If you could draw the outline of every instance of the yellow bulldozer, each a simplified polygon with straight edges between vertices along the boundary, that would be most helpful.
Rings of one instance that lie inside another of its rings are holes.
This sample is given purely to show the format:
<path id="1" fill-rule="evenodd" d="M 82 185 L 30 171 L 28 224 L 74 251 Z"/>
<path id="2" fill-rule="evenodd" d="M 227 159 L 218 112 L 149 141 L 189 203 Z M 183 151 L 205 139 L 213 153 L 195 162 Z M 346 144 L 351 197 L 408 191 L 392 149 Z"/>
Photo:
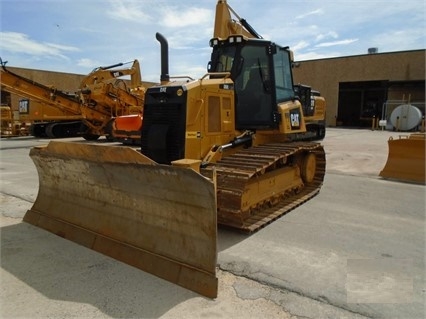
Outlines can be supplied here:
<path id="1" fill-rule="evenodd" d="M 297 84 L 294 88 L 295 88 L 295 92 L 301 103 L 307 132 L 303 132 L 300 136 L 296 137 L 296 139 L 303 140 L 308 140 L 315 141 L 324 139 L 326 132 L 326 103 L 325 98 L 321 95 L 319 91 L 313 89 L 309 86 L 301 84 Z"/>
<path id="2" fill-rule="evenodd" d="M 217 4 L 214 36 L 210 41 L 212 51 L 207 73 L 199 79 L 169 77 L 167 40 L 160 33 L 155 34 L 161 46 L 161 84 L 146 89 L 140 149 L 124 146 L 52 141 L 47 146 L 32 148 L 30 155 L 37 168 L 39 176 L 39 193 L 33 206 L 24 217 L 25 221 L 211 298 L 216 298 L 219 284 L 216 276 L 218 224 L 247 233 L 255 232 L 319 193 L 324 178 L 326 165 L 325 151 L 320 144 L 312 141 L 293 141 L 292 136 L 307 132 L 301 104 L 295 94 L 292 75 L 292 51 L 260 37 L 246 21 L 239 18 L 224 0 L 219 0 Z"/>

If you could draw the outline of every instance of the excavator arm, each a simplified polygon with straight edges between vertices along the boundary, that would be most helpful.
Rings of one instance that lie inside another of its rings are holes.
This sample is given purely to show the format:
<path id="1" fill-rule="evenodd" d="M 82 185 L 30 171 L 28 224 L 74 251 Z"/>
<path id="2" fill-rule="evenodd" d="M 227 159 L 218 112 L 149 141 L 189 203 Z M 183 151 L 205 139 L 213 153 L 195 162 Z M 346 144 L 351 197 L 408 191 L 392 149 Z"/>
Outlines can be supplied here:
<path id="1" fill-rule="evenodd" d="M 140 65 L 139 61 L 135 59 L 132 64 L 131 68 L 127 68 L 115 69 L 129 63 L 119 63 L 112 65 L 104 67 L 100 67 L 96 68 L 89 74 L 84 78 L 80 85 L 80 90 L 88 86 L 98 83 L 116 79 L 130 74 L 130 88 L 135 88 L 141 85 L 142 81 L 142 78 L 140 69 Z"/>
<path id="2" fill-rule="evenodd" d="M 128 108 L 133 106 L 133 109 L 137 108 L 139 113 L 144 102 L 145 89 L 142 85 L 142 80 L 139 61 L 135 59 L 130 68 L 116 68 L 129 63 L 120 63 L 105 67 L 100 67 L 95 69 L 83 79 L 80 85 L 80 96 L 83 104 L 90 106 L 99 104 L 111 109 L 111 113 L 115 116 L 126 115 L 136 112 L 129 112 Z M 130 76 L 130 86 L 121 77 Z"/>
<path id="3" fill-rule="evenodd" d="M 213 37 L 220 39 L 226 39 L 232 35 L 242 35 L 248 38 L 262 38 L 248 23 L 245 19 L 240 18 L 236 12 L 230 7 L 226 0 L 219 0 L 216 6 L 215 20 L 214 27 L 214 32 Z M 236 18 L 235 20 L 233 16 Z"/>

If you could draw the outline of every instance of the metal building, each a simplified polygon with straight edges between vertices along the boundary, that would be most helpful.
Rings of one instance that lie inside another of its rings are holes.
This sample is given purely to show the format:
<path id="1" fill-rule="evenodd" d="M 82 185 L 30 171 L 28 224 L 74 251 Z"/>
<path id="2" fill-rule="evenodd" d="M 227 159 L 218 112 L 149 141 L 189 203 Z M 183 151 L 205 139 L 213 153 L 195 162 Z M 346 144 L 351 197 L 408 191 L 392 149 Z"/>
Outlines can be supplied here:
<path id="1" fill-rule="evenodd" d="M 368 54 L 362 55 L 304 61 L 295 62 L 293 71 L 295 83 L 309 84 L 313 89 L 319 90 L 326 99 L 327 103 L 327 126 L 345 126 L 358 127 L 371 125 L 373 115 L 376 119 L 389 120 L 392 110 L 402 104 L 411 104 L 419 108 L 424 117 L 425 111 L 425 68 L 426 50 L 419 50 L 379 53 L 375 47 L 368 50 Z"/>

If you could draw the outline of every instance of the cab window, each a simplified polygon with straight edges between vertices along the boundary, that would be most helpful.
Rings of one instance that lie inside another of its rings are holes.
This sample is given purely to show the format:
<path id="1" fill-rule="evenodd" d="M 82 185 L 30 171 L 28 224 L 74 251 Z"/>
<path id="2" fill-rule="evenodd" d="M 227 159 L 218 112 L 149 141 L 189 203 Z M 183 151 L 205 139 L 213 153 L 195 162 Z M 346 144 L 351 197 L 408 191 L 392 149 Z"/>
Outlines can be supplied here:
<path id="1" fill-rule="evenodd" d="M 277 103 L 290 100 L 294 98 L 293 83 L 292 75 L 291 70 L 291 64 L 289 52 L 287 50 L 281 49 L 273 56 L 274 62 L 274 71 L 276 90 L 276 99 Z"/>

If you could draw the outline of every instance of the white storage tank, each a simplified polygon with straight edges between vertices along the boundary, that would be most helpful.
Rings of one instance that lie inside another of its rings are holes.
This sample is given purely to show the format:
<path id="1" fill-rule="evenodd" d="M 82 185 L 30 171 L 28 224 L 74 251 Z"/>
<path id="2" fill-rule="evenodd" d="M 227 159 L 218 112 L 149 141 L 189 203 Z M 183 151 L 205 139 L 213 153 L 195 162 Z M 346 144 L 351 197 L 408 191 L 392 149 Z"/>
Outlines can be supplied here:
<path id="1" fill-rule="evenodd" d="M 402 104 L 395 108 L 392 112 L 390 117 L 390 121 L 394 128 L 401 131 L 409 131 L 417 127 L 421 122 L 422 118 L 422 114 L 420 110 L 416 107 L 410 104 Z"/>

